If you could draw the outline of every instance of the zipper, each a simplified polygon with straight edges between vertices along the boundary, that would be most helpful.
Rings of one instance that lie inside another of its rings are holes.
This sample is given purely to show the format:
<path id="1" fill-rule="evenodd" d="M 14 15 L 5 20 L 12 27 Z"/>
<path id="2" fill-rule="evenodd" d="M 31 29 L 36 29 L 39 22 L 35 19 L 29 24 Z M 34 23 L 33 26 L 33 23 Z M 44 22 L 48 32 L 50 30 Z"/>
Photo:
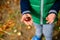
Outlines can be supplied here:
<path id="1" fill-rule="evenodd" d="M 43 10 L 44 4 L 44 0 L 41 0 L 41 8 L 40 19 L 41 24 L 43 24 Z"/>

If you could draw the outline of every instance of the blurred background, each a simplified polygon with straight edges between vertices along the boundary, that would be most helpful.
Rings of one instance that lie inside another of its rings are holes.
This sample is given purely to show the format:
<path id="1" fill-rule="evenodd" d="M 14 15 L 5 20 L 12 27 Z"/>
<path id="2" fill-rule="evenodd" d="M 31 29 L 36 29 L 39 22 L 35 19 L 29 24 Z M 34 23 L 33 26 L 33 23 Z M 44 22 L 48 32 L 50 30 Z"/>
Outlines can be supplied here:
<path id="1" fill-rule="evenodd" d="M 33 36 L 35 32 L 35 29 L 32 24 L 32 26 L 27 26 L 23 23 L 20 21 L 21 17 L 21 15 L 20 10 L 21 12 L 20 7 L 20 0 L 0 0 L 0 40 L 31 40 L 31 39 Z M 53 36 L 53 40 L 60 40 L 60 11 L 58 14 L 58 21 L 56 22 L 55 23 L 54 31 Z M 42 36 L 42 40 L 44 40 L 44 36 Z"/>

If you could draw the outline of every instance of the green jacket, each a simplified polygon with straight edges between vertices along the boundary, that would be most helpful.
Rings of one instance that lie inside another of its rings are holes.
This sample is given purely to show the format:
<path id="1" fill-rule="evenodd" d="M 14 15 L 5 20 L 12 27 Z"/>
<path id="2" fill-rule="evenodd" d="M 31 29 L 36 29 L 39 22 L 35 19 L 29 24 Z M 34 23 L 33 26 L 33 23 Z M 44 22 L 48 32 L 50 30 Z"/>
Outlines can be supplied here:
<path id="1" fill-rule="evenodd" d="M 31 8 L 30 12 L 31 10 L 31 14 L 34 22 L 40 24 L 46 24 L 46 18 L 49 13 L 48 13 L 53 4 L 54 4 L 55 0 L 29 0 L 30 2 Z"/>

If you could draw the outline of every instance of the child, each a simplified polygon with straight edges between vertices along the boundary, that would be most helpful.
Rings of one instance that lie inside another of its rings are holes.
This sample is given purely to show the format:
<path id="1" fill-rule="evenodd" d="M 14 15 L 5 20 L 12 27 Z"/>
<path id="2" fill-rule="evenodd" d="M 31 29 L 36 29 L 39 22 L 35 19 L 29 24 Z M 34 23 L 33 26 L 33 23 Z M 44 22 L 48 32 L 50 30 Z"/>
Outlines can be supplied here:
<path id="1" fill-rule="evenodd" d="M 60 8 L 60 4 L 59 6 L 60 2 L 60 0 L 21 0 L 20 4 L 21 2 L 21 9 L 22 17 L 21 21 L 25 23 L 26 25 L 30 25 L 34 24 L 36 29 L 35 37 L 34 35 L 32 39 L 33 40 L 41 40 L 41 37 L 42 33 L 43 33 L 46 39 L 47 40 L 52 40 L 52 36 L 54 24 L 53 23 L 55 19 Z"/>

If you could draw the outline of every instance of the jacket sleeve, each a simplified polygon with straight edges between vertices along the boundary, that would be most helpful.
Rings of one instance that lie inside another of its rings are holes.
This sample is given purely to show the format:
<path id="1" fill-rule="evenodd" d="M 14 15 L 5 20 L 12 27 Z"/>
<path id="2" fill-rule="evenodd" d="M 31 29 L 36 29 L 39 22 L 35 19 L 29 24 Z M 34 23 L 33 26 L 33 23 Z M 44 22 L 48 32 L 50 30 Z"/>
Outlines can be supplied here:
<path id="1" fill-rule="evenodd" d="M 29 0 L 21 0 L 20 3 L 21 9 L 21 13 L 24 14 L 28 12 L 30 13 L 29 8 L 30 7 Z"/>
<path id="2" fill-rule="evenodd" d="M 50 10 L 49 13 L 55 13 L 57 15 L 58 12 L 60 8 L 60 0 L 56 0 L 56 1 Z"/>

